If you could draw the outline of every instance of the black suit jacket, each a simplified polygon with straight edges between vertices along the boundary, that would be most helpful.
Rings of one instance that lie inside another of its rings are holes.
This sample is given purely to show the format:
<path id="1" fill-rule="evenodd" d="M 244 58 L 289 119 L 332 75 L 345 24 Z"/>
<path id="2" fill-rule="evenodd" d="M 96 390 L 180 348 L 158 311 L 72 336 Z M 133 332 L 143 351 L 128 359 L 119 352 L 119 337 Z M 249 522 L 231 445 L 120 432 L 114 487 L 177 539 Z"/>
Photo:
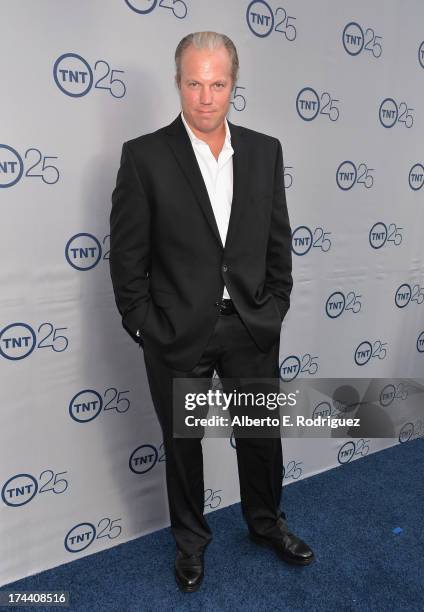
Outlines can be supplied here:
<path id="1" fill-rule="evenodd" d="M 223 246 L 203 178 L 184 124 L 179 115 L 170 125 L 124 143 L 110 215 L 110 269 L 116 302 L 125 328 L 137 342 L 136 331 L 142 329 L 142 344 L 146 350 L 160 353 L 167 364 L 179 370 L 190 370 L 196 365 L 213 331 L 219 312 L 218 303 L 222 297 L 224 284 L 259 350 L 266 352 L 279 337 L 282 321 L 289 307 L 292 286 L 291 235 L 283 178 L 283 162 L 281 145 L 277 139 L 228 122 L 233 150 L 233 198 L 226 242 Z"/>

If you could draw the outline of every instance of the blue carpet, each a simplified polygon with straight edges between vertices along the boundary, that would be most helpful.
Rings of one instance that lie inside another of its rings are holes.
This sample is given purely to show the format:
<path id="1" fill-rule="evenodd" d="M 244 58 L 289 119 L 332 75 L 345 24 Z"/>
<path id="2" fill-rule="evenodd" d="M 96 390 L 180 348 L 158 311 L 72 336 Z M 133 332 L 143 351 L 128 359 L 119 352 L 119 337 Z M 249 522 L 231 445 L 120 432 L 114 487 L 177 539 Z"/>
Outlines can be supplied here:
<path id="1" fill-rule="evenodd" d="M 0 590 L 70 590 L 71 606 L 63 610 L 95 612 L 123 612 L 171 610 L 215 611 L 338 611 L 422 611 L 424 607 L 424 533 L 423 520 L 424 498 L 424 440 L 420 439 L 396 446 L 283 488 L 283 505 L 291 528 L 312 547 L 316 555 L 316 562 L 308 568 L 285 565 L 271 550 L 258 547 L 248 539 L 239 504 L 208 514 L 207 519 L 215 535 L 205 556 L 205 580 L 200 590 L 191 594 L 180 593 L 172 575 L 175 546 L 168 528 L 5 586 Z M 60 610 L 59 607 L 28 607 L 21 610 Z"/>

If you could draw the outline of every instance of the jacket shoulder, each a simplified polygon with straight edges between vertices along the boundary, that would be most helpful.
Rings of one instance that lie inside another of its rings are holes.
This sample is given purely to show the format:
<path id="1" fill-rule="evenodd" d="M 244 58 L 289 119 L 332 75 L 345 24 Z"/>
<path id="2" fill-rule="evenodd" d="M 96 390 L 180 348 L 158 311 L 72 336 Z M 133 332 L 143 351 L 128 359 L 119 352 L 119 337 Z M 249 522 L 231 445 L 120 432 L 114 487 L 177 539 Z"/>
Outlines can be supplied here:
<path id="1" fill-rule="evenodd" d="M 152 132 L 140 135 L 131 139 L 127 140 L 125 143 L 131 150 L 135 151 L 149 147 L 163 140 L 164 135 L 167 127 L 162 127 Z"/>
<path id="2" fill-rule="evenodd" d="M 239 133 L 239 135 L 249 139 L 255 142 L 255 144 L 261 144 L 265 146 L 270 146 L 275 147 L 280 142 L 276 137 L 242 126 L 230 123 L 232 127 Z"/>

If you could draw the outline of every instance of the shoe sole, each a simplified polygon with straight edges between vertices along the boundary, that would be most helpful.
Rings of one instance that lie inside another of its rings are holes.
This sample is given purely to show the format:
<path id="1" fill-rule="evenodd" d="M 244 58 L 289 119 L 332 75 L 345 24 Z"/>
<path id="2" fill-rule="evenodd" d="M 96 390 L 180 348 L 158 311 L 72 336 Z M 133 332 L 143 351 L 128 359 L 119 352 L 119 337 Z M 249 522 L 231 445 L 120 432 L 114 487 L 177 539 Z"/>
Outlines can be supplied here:
<path id="1" fill-rule="evenodd" d="M 197 591 L 200 587 L 202 583 L 203 579 L 199 582 L 196 584 L 192 586 L 188 585 L 184 585 L 179 579 L 177 575 L 175 575 L 175 577 L 177 584 L 181 591 L 189 593 Z"/>
<path id="2" fill-rule="evenodd" d="M 290 564 L 298 565 L 302 566 L 306 566 L 310 564 L 314 561 L 315 557 L 314 556 L 304 559 L 296 559 L 292 557 L 287 556 L 283 553 L 276 550 L 272 544 L 259 538 L 259 537 L 252 534 L 249 534 L 250 539 L 257 544 L 263 547 L 269 548 L 273 550 L 277 556 L 286 562 Z"/>

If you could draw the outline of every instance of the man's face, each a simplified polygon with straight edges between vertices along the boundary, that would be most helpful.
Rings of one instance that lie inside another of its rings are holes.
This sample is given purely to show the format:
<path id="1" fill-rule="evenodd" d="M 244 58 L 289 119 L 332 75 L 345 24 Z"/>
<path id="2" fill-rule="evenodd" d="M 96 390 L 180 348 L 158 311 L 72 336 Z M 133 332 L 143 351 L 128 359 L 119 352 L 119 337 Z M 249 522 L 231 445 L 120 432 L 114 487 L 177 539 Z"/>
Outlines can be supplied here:
<path id="1" fill-rule="evenodd" d="M 205 49 L 200 49 L 190 46 L 183 53 L 181 60 L 181 72 L 180 91 L 181 105 L 185 118 L 194 132 L 209 134 L 221 127 L 228 112 L 232 92 L 231 61 L 227 50 L 223 45 L 212 51 Z"/>

